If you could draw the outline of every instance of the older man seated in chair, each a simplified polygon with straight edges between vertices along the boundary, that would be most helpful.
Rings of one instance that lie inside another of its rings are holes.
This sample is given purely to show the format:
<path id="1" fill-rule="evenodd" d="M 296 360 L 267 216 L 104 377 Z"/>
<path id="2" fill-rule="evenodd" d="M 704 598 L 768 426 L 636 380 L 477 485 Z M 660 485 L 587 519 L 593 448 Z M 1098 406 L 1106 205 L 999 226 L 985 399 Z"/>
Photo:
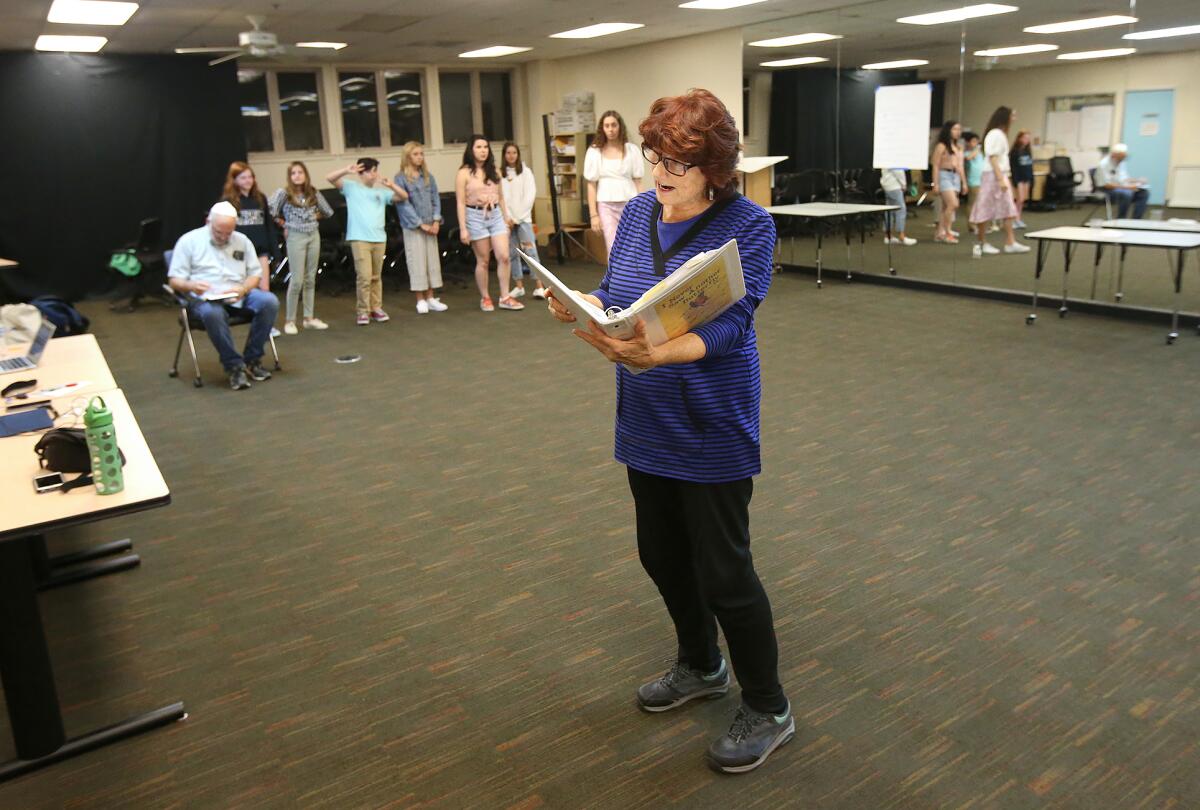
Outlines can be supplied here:
<path id="1" fill-rule="evenodd" d="M 1122 143 L 1112 145 L 1108 155 L 1101 160 L 1095 172 L 1095 184 L 1117 208 L 1117 218 L 1125 218 L 1132 203 L 1134 219 L 1143 219 L 1148 199 L 1148 191 L 1143 180 L 1130 179 L 1125 161 L 1128 154 L 1128 147 Z"/>
<path id="2" fill-rule="evenodd" d="M 176 244 L 168 273 L 170 287 L 187 298 L 189 315 L 199 319 L 218 353 L 233 390 L 250 388 L 249 379 L 263 382 L 272 376 L 261 363 L 279 305 L 276 295 L 258 288 L 262 268 L 253 244 L 249 238 L 236 231 L 237 211 L 229 202 L 219 202 L 211 208 L 206 225 L 181 235 Z M 238 307 L 253 313 L 249 334 L 242 355 L 236 351 L 229 323 L 229 310 Z"/>

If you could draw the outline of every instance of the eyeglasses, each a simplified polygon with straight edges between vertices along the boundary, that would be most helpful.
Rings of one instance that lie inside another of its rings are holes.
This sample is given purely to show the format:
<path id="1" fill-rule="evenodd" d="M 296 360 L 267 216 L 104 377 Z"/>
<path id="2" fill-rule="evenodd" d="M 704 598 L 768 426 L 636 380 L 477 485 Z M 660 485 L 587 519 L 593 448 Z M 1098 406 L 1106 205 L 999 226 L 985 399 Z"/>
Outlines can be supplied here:
<path id="1" fill-rule="evenodd" d="M 643 143 L 641 150 L 644 158 L 653 165 L 658 165 L 661 161 L 667 172 L 673 175 L 682 177 L 686 174 L 687 170 L 698 165 L 686 163 L 670 158 L 663 157 L 656 151 Z"/>

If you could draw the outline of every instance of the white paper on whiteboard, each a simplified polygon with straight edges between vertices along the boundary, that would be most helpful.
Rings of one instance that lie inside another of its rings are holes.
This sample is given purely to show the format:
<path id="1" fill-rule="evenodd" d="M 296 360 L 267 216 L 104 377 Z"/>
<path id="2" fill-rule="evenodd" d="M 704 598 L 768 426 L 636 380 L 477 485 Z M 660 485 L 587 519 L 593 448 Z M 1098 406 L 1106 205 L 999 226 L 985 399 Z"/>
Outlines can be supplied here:
<path id="1" fill-rule="evenodd" d="M 932 83 L 927 83 L 876 87 L 875 98 L 873 168 L 925 169 L 928 165 Z"/>
<path id="2" fill-rule="evenodd" d="M 1044 142 L 1056 144 L 1068 151 L 1076 151 L 1079 147 L 1080 111 L 1052 111 L 1047 114 L 1046 132 Z"/>
<path id="3" fill-rule="evenodd" d="M 1079 123 L 1078 144 L 1081 149 L 1091 149 L 1110 145 L 1113 110 L 1113 105 L 1093 105 L 1083 107 L 1079 112 Z"/>

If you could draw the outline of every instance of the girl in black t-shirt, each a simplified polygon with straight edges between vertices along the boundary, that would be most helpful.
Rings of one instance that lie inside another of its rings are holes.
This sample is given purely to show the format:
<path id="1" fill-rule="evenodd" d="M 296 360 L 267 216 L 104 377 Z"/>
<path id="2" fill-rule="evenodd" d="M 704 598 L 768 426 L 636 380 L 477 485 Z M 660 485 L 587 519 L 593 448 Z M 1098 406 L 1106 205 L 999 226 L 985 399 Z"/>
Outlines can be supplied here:
<path id="1" fill-rule="evenodd" d="M 236 161 L 230 164 L 221 198 L 232 204 L 238 211 L 237 230 L 250 239 L 254 245 L 262 268 L 258 288 L 269 292 L 271 256 L 277 252 L 278 238 L 277 225 L 270 215 L 266 198 L 259 188 L 252 168 L 244 162 Z"/>
<path id="2" fill-rule="evenodd" d="M 1020 130 L 1017 134 L 1009 153 L 1009 159 L 1017 212 L 1017 217 L 1013 224 L 1015 229 L 1023 229 L 1027 227 L 1022 218 L 1023 208 L 1030 195 L 1031 186 L 1033 181 L 1033 161 L 1031 149 L 1031 136 L 1028 130 Z"/>

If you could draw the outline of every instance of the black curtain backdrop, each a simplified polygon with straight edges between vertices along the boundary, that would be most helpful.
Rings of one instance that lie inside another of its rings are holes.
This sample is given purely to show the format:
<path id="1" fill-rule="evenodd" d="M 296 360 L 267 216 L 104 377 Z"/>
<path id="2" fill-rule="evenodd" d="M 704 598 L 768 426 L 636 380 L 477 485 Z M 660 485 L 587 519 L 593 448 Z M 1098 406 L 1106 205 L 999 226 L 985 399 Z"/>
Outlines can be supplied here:
<path id="1" fill-rule="evenodd" d="M 842 169 L 871 168 L 873 144 L 874 93 L 878 86 L 918 83 L 915 71 L 879 71 L 808 69 L 801 68 L 774 72 L 772 79 L 769 154 L 790 156 L 776 168 L 781 172 L 797 172 L 810 169 L 832 170 L 839 165 L 838 152 L 840 133 L 840 165 Z M 840 84 L 840 117 L 838 113 L 837 91 Z"/>
<path id="2" fill-rule="evenodd" d="M 163 219 L 166 248 L 184 231 L 202 225 L 207 208 L 217 199 L 229 162 L 245 158 L 235 63 L 209 67 L 204 58 L 149 55 L 77 55 L 3 51 L 0 55 L 0 173 L 13 192 L 0 207 L 0 256 L 20 261 L 21 269 L 13 284 L 22 295 L 56 294 L 73 300 L 111 285 L 107 262 L 110 251 L 136 239 L 140 220 L 154 216 Z"/>

